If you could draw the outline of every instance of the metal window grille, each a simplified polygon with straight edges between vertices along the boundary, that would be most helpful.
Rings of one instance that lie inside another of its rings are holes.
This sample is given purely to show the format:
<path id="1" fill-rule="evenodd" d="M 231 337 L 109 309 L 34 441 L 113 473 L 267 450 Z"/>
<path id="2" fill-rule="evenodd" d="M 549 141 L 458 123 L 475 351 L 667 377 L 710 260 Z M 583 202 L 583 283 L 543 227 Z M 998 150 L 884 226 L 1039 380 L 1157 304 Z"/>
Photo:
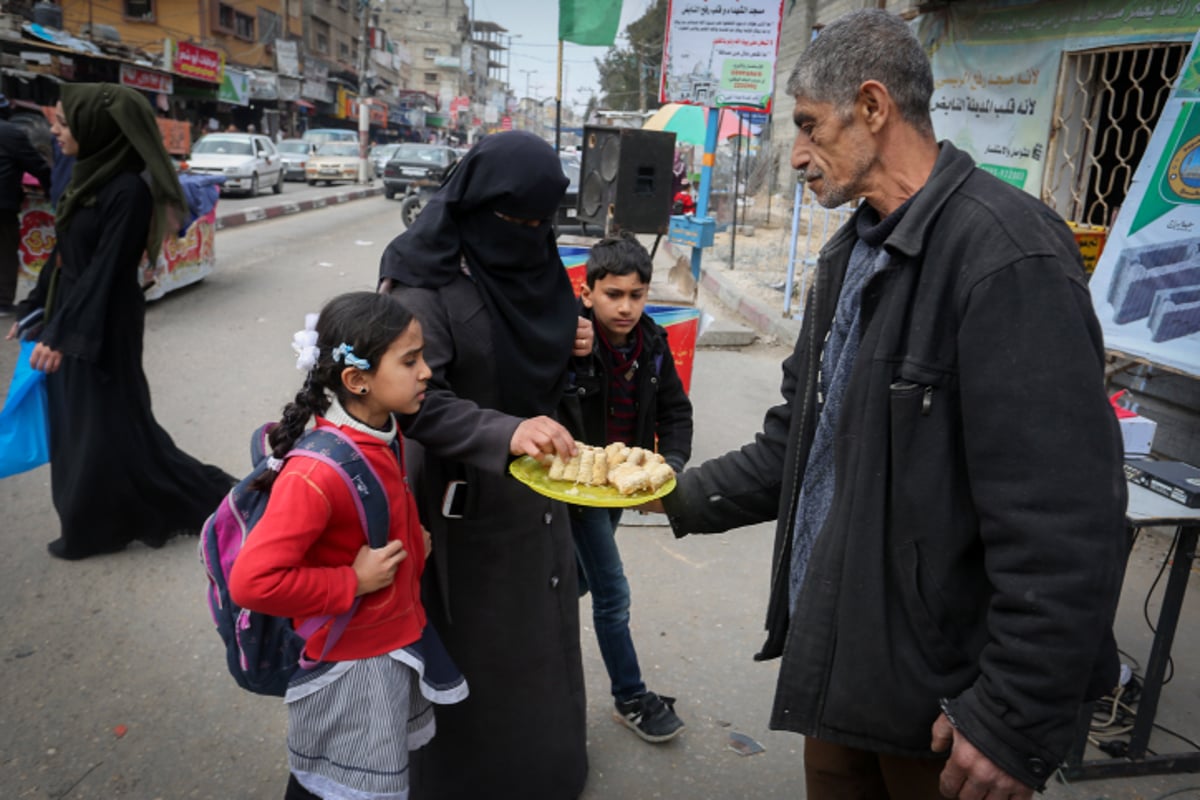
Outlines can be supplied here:
<path id="1" fill-rule="evenodd" d="M 1060 72 L 1041 199 L 1070 222 L 1110 226 L 1128 191 L 1132 178 L 1188 52 L 1189 42 L 1176 42 L 1108 48 L 1064 54 Z"/>

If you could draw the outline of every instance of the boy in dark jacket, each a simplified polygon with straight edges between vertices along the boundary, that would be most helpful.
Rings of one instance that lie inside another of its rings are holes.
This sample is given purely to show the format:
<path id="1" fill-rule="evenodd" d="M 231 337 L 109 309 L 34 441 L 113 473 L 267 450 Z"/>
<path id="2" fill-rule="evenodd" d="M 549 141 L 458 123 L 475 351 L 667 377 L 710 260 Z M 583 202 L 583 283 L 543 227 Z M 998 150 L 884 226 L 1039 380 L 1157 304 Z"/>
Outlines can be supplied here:
<path id="1" fill-rule="evenodd" d="M 656 448 L 677 473 L 690 457 L 693 429 L 692 408 L 675 367 L 664 329 L 643 313 L 652 274 L 652 262 L 645 248 L 629 234 L 603 240 L 592 247 L 587 264 L 586 285 L 581 288 L 582 315 L 592 318 L 596 335 L 592 354 L 573 359 L 562 415 L 563 422 L 576 438 L 596 447 L 619 441 L 631 447 Z M 648 742 L 663 742 L 674 738 L 685 726 L 673 710 L 674 699 L 646 691 L 629 629 L 630 592 L 614 536 L 622 509 L 571 506 L 571 521 L 580 569 L 581 594 L 592 589 L 594 623 L 600 650 L 612 683 L 616 718 Z"/>

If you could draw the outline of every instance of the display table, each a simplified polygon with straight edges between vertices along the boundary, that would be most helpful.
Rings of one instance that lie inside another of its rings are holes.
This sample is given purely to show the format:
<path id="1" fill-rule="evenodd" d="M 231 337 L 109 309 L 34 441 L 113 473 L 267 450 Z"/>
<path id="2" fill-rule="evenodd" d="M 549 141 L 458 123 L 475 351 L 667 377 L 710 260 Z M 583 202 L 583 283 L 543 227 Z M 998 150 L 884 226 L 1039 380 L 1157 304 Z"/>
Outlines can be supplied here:
<path id="1" fill-rule="evenodd" d="M 1200 752 L 1192 751 L 1173 754 L 1146 755 L 1162 689 L 1165 674 L 1195 554 L 1200 527 L 1200 509 L 1190 508 L 1136 485 L 1128 484 L 1129 494 L 1126 517 L 1133 528 L 1172 526 L 1177 528 L 1174 553 L 1154 635 L 1127 752 L 1127 757 L 1083 761 L 1092 717 L 1092 704 L 1086 704 L 1081 713 L 1076 742 L 1062 770 L 1063 778 L 1074 780 L 1200 771 Z"/>

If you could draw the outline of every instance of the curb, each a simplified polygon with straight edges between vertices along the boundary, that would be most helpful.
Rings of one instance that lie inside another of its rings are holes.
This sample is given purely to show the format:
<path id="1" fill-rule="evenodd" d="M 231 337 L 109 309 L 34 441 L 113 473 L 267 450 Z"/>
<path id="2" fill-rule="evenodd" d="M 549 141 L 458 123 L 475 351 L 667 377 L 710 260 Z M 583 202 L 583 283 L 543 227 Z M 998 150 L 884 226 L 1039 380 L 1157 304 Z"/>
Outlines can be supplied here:
<path id="1" fill-rule="evenodd" d="M 705 268 L 702 262 L 698 289 L 710 295 L 720 304 L 743 320 L 760 338 L 774 340 L 786 346 L 792 346 L 798 337 L 802 321 L 783 316 L 780 309 L 755 298 L 745 296 L 736 283 L 728 279 L 722 270 L 714 268 Z M 688 248 L 676 246 L 667 239 L 660 248 L 666 263 L 672 264 L 689 258 Z"/>
<path id="2" fill-rule="evenodd" d="M 722 273 L 712 270 L 707 270 L 701 267 L 700 288 L 714 296 L 716 300 L 745 320 L 750 327 L 763 337 L 773 339 L 784 345 L 790 346 L 797 340 L 801 327 L 801 320 L 785 317 L 777 309 L 770 307 L 758 300 L 741 295 L 736 285 L 726 279 Z"/>
<path id="3" fill-rule="evenodd" d="M 293 202 L 282 201 L 275 205 L 251 207 L 224 215 L 218 215 L 215 225 L 216 231 L 269 219 L 280 217 L 384 194 L 383 186 L 353 189 L 330 196 L 320 197 Z"/>

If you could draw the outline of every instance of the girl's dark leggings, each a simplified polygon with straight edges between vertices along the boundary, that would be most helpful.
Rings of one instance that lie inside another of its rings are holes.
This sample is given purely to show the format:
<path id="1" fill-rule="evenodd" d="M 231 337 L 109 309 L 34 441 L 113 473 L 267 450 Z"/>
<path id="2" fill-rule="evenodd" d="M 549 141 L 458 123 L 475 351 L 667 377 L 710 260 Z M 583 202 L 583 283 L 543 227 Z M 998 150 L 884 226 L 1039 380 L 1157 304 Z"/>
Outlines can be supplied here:
<path id="1" fill-rule="evenodd" d="M 294 775 L 289 775 L 289 779 L 285 795 L 283 800 L 321 800 L 321 798 L 305 789 L 297 780 Z"/>

